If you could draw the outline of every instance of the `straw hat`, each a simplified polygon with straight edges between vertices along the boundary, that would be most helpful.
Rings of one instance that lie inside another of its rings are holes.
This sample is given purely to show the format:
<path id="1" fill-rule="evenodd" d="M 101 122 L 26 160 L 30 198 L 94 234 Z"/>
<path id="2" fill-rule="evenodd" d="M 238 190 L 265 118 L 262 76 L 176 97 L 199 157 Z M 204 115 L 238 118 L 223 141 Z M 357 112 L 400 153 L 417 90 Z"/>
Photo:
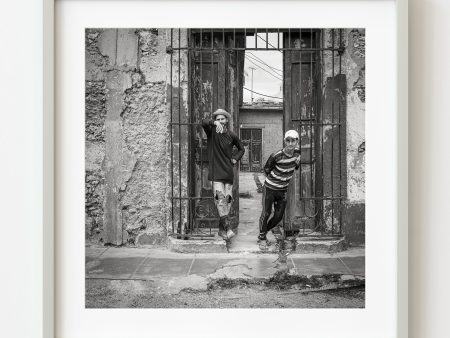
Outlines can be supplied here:
<path id="1" fill-rule="evenodd" d="M 217 109 L 213 114 L 214 119 L 217 115 L 223 115 L 229 119 L 227 120 L 231 120 L 232 118 L 231 114 L 226 111 L 227 110 L 221 109 Z"/>

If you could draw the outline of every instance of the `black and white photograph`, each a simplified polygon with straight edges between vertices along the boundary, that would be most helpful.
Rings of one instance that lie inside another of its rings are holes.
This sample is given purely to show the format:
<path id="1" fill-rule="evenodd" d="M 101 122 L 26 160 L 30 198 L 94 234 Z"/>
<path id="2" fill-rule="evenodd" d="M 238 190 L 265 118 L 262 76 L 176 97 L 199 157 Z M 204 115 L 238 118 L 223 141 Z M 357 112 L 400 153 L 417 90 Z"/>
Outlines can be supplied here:
<path id="1" fill-rule="evenodd" d="M 85 193 L 85 308 L 365 308 L 366 250 L 365 173 L 366 169 L 365 112 L 366 29 L 355 28 L 98 28 L 85 28 Z"/>

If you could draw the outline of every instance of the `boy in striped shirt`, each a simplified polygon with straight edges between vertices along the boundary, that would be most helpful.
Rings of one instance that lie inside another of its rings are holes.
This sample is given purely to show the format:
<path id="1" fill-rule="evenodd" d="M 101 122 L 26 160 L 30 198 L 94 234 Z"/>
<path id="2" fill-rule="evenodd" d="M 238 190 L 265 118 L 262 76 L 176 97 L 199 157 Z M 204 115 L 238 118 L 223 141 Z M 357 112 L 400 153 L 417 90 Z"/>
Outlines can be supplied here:
<path id="1" fill-rule="evenodd" d="M 300 164 L 300 149 L 298 148 L 299 138 L 298 132 L 294 130 L 290 130 L 286 132 L 284 137 L 285 147 L 281 150 L 272 154 L 268 159 L 264 167 L 264 171 L 266 178 L 264 184 L 262 200 L 262 211 L 259 223 L 260 231 L 257 241 L 266 241 L 266 236 L 269 231 L 276 226 L 282 220 L 287 202 L 287 192 L 289 184 L 295 170 L 299 168 Z M 274 208 L 274 213 L 271 219 L 269 220 L 272 210 L 272 204 Z"/>

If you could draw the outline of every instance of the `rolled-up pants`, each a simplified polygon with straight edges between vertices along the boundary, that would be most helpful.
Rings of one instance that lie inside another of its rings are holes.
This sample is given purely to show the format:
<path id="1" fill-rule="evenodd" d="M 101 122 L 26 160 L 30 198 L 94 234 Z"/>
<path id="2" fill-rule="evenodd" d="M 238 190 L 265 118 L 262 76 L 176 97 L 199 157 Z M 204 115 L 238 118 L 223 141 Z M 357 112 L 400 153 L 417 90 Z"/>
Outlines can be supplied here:
<path id="1" fill-rule="evenodd" d="M 228 217 L 233 199 L 232 194 L 233 185 L 228 183 L 218 182 L 213 181 L 214 201 L 218 211 L 220 219 L 219 222 L 219 230 L 225 230 L 228 226 Z"/>

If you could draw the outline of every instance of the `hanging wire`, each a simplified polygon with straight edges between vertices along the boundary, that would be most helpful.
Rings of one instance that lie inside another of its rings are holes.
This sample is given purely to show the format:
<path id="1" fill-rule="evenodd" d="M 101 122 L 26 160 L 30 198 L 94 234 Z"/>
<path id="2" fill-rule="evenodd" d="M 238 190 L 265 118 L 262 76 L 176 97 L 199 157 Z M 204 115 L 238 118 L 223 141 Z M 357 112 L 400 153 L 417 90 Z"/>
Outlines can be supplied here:
<path id="1" fill-rule="evenodd" d="M 252 92 L 259 95 L 271 98 L 282 99 L 280 100 L 284 99 L 281 97 L 277 97 L 264 94 L 256 92 L 257 91 L 253 91 L 245 87 L 242 88 L 250 92 Z"/>
<path id="2" fill-rule="evenodd" d="M 247 59 L 250 60 L 255 61 L 269 68 L 270 69 L 269 72 L 273 72 L 274 75 L 281 77 L 282 75 L 279 70 L 273 71 L 271 66 L 255 58 L 251 55 L 246 55 Z"/>
<path id="3" fill-rule="evenodd" d="M 281 78 L 265 69 L 260 66 L 252 61 L 251 59 L 246 56 L 244 57 L 252 64 L 265 72 L 275 78 L 280 81 L 282 81 L 282 78 Z"/>
<path id="4" fill-rule="evenodd" d="M 267 42 L 265 43 L 271 46 L 271 47 L 275 49 L 281 53 L 282 53 L 282 51 L 278 49 L 279 48 L 275 46 L 270 43 L 257 34 L 256 34 L 258 38 L 259 38 L 265 42 Z"/>
<path id="5" fill-rule="evenodd" d="M 282 72 L 282 70 L 269 65 L 270 64 L 264 63 L 266 62 L 255 55 L 251 52 L 249 50 L 248 54 L 251 54 L 248 56 L 252 55 L 251 56 L 256 59 L 263 64 L 268 67 L 275 71 Z"/>

